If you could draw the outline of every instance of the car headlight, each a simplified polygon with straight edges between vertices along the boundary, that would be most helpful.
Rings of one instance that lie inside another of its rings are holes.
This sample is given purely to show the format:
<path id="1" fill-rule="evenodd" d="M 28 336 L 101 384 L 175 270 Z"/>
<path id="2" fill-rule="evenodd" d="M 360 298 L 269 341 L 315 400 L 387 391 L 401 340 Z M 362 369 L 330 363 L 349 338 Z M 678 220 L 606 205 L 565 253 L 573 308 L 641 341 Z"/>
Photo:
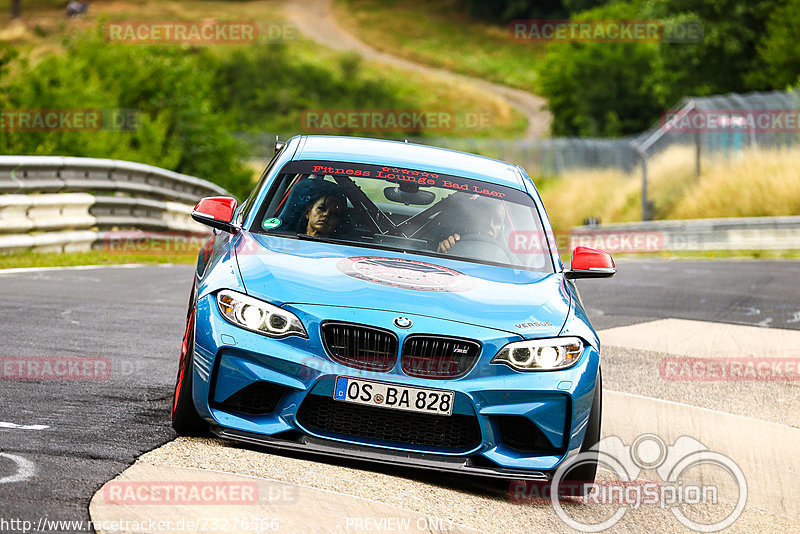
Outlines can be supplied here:
<path id="1" fill-rule="evenodd" d="M 491 363 L 502 363 L 520 371 L 545 371 L 569 368 L 579 360 L 583 349 L 583 343 L 578 337 L 565 337 L 561 338 L 537 339 L 510 343 L 502 348 L 492 359 Z"/>
<path id="2" fill-rule="evenodd" d="M 291 335 L 297 335 L 308 338 L 302 323 L 295 315 L 281 308 L 237 292 L 229 290 L 222 290 L 217 295 L 217 303 L 220 311 L 224 318 L 230 322 L 245 329 L 272 337 L 283 337 Z"/>

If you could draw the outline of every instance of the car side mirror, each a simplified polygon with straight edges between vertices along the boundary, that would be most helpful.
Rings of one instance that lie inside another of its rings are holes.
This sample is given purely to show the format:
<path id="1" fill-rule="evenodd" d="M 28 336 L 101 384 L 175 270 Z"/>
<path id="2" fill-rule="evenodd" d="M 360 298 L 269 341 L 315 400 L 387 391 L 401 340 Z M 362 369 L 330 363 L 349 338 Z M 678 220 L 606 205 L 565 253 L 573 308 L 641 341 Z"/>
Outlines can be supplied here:
<path id="1" fill-rule="evenodd" d="M 588 247 L 579 246 L 574 249 L 570 269 L 565 272 L 565 277 L 569 279 L 588 278 L 601 278 L 612 277 L 616 272 L 615 264 L 610 254 L 600 250 L 593 249 Z"/>
<path id="2" fill-rule="evenodd" d="M 210 227 L 234 234 L 238 232 L 239 228 L 235 226 L 232 222 L 234 212 L 238 202 L 234 198 L 226 197 L 208 197 L 200 200 L 191 213 L 191 217 L 196 221 Z"/>

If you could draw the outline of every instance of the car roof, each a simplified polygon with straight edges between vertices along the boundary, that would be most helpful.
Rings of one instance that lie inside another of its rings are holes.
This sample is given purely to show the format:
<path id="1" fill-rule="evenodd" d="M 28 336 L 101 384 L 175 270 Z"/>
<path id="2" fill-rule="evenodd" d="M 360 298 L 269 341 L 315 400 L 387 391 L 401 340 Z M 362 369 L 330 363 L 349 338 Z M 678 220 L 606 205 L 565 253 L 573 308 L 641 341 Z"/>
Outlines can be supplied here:
<path id="1" fill-rule="evenodd" d="M 299 146 L 292 160 L 322 160 L 393 166 L 435 172 L 480 180 L 525 191 L 519 171 L 516 166 L 503 161 L 458 151 L 412 143 L 377 139 L 340 136 L 310 135 L 301 137 Z"/>

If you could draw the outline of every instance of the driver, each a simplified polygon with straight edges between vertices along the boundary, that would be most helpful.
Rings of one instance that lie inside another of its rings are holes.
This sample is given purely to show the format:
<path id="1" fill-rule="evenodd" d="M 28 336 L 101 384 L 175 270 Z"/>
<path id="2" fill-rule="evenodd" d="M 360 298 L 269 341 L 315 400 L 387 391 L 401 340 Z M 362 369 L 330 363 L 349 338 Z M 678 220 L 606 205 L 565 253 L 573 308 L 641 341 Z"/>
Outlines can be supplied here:
<path id="1" fill-rule="evenodd" d="M 343 214 L 346 205 L 346 201 L 343 195 L 337 191 L 328 191 L 326 192 L 320 192 L 312 196 L 305 210 L 302 228 L 307 235 L 317 237 L 324 237 L 329 236 L 337 230 Z"/>
<path id="2" fill-rule="evenodd" d="M 457 222 L 455 226 L 461 225 L 461 233 L 453 233 L 441 241 L 437 247 L 437 252 L 445 254 L 450 252 L 454 245 L 461 240 L 462 234 L 476 240 L 487 241 L 495 241 L 501 234 L 505 217 L 504 207 L 500 201 L 474 195 L 462 203 L 456 215 Z"/>

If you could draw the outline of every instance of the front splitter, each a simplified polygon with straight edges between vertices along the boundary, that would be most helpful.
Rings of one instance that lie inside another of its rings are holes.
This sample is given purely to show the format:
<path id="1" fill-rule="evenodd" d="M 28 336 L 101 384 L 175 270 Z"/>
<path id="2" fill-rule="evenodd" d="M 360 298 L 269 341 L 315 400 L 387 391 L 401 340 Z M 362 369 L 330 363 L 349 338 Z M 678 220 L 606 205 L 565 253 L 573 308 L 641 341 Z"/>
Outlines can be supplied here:
<path id="1" fill-rule="evenodd" d="M 222 438 L 272 448 L 314 453 L 333 457 L 395 465 L 400 465 L 415 468 L 504 479 L 521 480 L 549 481 L 550 477 L 545 472 L 497 468 L 473 464 L 469 458 L 460 458 L 394 451 L 350 444 L 336 443 L 305 435 L 296 440 L 279 439 L 257 434 L 215 426 L 210 429 L 214 434 Z"/>

